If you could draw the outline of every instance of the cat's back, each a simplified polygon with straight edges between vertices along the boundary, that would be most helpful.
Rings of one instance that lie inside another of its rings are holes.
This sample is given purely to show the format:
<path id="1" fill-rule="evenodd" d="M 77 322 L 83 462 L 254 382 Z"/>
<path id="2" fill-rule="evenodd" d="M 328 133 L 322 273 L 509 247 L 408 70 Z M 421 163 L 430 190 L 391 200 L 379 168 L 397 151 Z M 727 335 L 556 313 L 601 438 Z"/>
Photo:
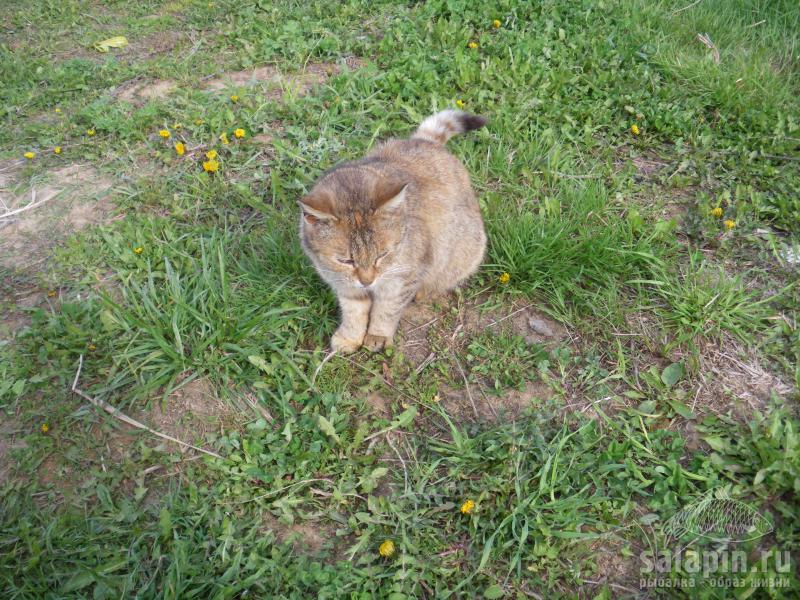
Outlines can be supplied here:
<path id="1" fill-rule="evenodd" d="M 363 162 L 379 161 L 389 168 L 394 168 L 409 173 L 420 188 L 430 188 L 434 189 L 453 186 L 458 188 L 469 187 L 469 176 L 461 162 L 441 145 L 420 139 L 393 139 L 385 142 L 367 155 Z"/>

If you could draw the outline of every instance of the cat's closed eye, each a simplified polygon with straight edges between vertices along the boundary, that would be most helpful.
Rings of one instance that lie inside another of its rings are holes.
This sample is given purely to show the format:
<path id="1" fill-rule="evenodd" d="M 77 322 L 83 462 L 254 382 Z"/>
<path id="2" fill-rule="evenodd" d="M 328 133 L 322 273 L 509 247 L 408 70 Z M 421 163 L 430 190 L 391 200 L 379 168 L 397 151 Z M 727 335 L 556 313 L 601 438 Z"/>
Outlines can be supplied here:
<path id="1" fill-rule="evenodd" d="M 354 265 L 354 261 L 351 259 L 345 259 L 340 258 L 336 259 L 341 263 L 349 266 L 353 266 Z"/>

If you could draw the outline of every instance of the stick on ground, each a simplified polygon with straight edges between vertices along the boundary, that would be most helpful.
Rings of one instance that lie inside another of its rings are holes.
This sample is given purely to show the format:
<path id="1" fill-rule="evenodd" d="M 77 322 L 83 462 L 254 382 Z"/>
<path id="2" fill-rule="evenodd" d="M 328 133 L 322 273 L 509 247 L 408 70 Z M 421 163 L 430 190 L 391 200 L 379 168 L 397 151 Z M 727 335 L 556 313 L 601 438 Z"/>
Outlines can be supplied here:
<path id="1" fill-rule="evenodd" d="M 144 430 L 158 437 L 204 454 L 221 459 L 220 455 L 212 451 L 195 446 L 153 429 L 146 425 L 126 415 L 114 407 L 102 400 L 91 397 L 77 387 L 83 364 L 83 355 L 80 355 L 78 368 L 72 386 L 71 391 L 123 422 L 136 428 Z"/>

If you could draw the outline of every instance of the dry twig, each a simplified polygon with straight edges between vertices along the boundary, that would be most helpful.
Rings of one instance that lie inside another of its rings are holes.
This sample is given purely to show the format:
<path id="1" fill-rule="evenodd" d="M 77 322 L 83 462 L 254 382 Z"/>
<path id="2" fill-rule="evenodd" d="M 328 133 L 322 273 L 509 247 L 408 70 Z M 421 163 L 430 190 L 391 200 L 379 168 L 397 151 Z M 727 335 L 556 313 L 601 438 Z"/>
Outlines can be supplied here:
<path id="1" fill-rule="evenodd" d="M 156 436 L 166 440 L 194 450 L 201 453 L 221 459 L 220 455 L 212 451 L 198 447 L 153 429 L 146 425 L 126 415 L 114 407 L 104 401 L 90 396 L 77 387 L 83 364 L 83 355 L 80 355 L 79 364 L 71 389 L 72 392 L 88 401 L 95 406 L 101 408 L 106 412 L 123 422 L 138 429 L 144 430 Z"/>

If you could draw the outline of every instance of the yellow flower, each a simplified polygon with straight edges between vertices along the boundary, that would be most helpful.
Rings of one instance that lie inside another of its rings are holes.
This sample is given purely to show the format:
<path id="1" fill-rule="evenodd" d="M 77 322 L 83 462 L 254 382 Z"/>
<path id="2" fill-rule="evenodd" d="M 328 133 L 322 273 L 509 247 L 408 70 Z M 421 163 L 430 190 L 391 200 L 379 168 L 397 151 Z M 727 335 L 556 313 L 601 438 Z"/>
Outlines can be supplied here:
<path id="1" fill-rule="evenodd" d="M 169 138 L 171 134 L 170 133 L 168 130 L 164 129 L 158 131 L 159 135 L 159 136 L 165 139 Z"/>
<path id="2" fill-rule="evenodd" d="M 87 347 L 89 351 L 93 351 L 96 350 L 96 345 L 92 343 L 89 343 Z"/>
<path id="3" fill-rule="evenodd" d="M 56 154 L 61 154 L 62 150 L 63 149 L 59 146 L 55 146 L 57 147 L 54 147 L 53 152 Z"/>
<path id="4" fill-rule="evenodd" d="M 237 95 L 231 95 L 230 98 L 231 101 L 234 102 L 238 102 L 239 98 L 239 96 Z"/>
<path id="5" fill-rule="evenodd" d="M 710 211 L 711 215 L 717 218 L 722 217 L 723 215 L 723 209 L 720 207 L 715 207 Z"/>
<path id="6" fill-rule="evenodd" d="M 178 130 L 182 128 L 182 123 L 174 123 L 172 128 Z"/>
<path id="7" fill-rule="evenodd" d="M 54 112 L 57 113 L 61 113 L 61 109 L 59 107 L 55 107 Z"/>
<path id="8" fill-rule="evenodd" d="M 179 156 L 183 156 L 185 152 L 185 145 L 181 142 L 177 142 L 174 146 L 175 150 L 178 155 Z"/>
<path id="9" fill-rule="evenodd" d="M 203 168 L 206 172 L 213 173 L 217 172 L 219 168 L 219 162 L 212 159 L 203 163 Z"/>
<path id="10" fill-rule="evenodd" d="M 502 24 L 500 20 L 499 19 L 495 19 L 494 21 L 493 19 L 492 26 L 495 28 L 500 28 Z"/>
<path id="11" fill-rule="evenodd" d="M 57 296 L 57 292 L 54 290 L 50 290 L 47 295 L 52 298 Z"/>
<path id="12" fill-rule="evenodd" d="M 222 133 L 219 138 L 224 145 L 228 145 L 229 143 L 229 141 L 226 133 Z"/>
<path id="13" fill-rule="evenodd" d="M 477 49 L 478 47 L 478 43 L 474 41 L 470 41 L 467 46 L 471 49 Z"/>
<path id="14" fill-rule="evenodd" d="M 475 503 L 472 499 L 467 499 L 461 506 L 460 511 L 462 514 L 469 515 L 474 511 L 475 507 Z"/>
<path id="15" fill-rule="evenodd" d="M 637 124 L 633 123 L 635 124 L 632 124 L 630 129 L 633 134 L 638 136 L 640 134 L 640 130 Z"/>
<path id="16" fill-rule="evenodd" d="M 194 121 L 195 125 L 199 125 L 197 126 L 204 124 L 204 120 L 199 118 Z"/>
<path id="17" fill-rule="evenodd" d="M 89 129 L 86 131 L 86 135 L 91 137 L 92 135 L 93 137 L 96 133 L 95 129 L 91 128 L 93 129 Z"/>
<path id="18" fill-rule="evenodd" d="M 29 160 L 32 160 L 37 155 L 33 152 L 30 151 L 23 154 L 24 157 Z"/>
<path id="19" fill-rule="evenodd" d="M 457 99 L 455 105 L 460 109 L 464 107 L 465 106 L 465 102 L 463 100 L 459 99 Z"/>
<path id="20" fill-rule="evenodd" d="M 383 557 L 389 558 L 395 554 L 395 547 L 394 543 L 390 540 L 386 540 L 379 546 L 379 554 Z"/>
<path id="21" fill-rule="evenodd" d="M 134 253 L 138 255 L 142 254 L 143 250 L 143 247 L 139 246 L 140 247 L 135 247 L 133 250 Z"/>
<path id="22" fill-rule="evenodd" d="M 208 159 L 211 160 L 215 159 L 218 156 L 217 151 L 212 149 L 212 150 L 207 151 L 205 154 Z"/>
<path id="23" fill-rule="evenodd" d="M 240 128 L 238 128 L 233 131 L 235 137 L 240 139 L 244 137 L 245 137 L 246 133 L 244 129 Z"/>
<path id="24" fill-rule="evenodd" d="M 726 219 L 728 220 L 723 221 L 724 226 L 729 230 L 733 229 L 736 225 L 735 221 L 730 219 Z"/>
<path id="25" fill-rule="evenodd" d="M 49 429 L 49 425 L 47 423 L 43 423 L 40 428 L 42 433 L 44 434 L 48 433 Z"/>
<path id="26" fill-rule="evenodd" d="M 510 277 L 509 273 L 505 272 L 499 276 L 499 282 L 502 284 L 506 284 L 510 281 Z"/>

